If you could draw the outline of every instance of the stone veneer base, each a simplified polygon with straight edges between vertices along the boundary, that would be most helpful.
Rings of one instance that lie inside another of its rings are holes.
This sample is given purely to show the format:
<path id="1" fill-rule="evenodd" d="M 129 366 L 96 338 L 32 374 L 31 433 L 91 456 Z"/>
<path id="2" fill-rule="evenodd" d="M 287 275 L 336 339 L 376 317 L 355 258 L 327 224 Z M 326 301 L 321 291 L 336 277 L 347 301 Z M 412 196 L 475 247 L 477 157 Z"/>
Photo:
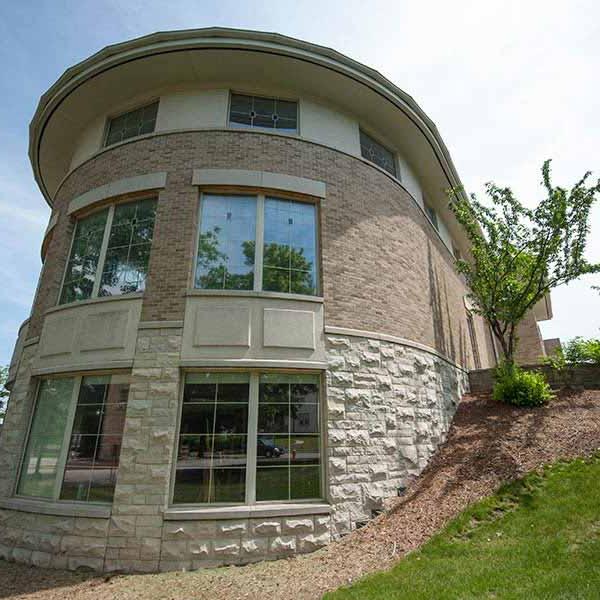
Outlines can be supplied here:
<path id="1" fill-rule="evenodd" d="M 325 433 L 327 494 L 332 514 L 280 514 L 273 516 L 203 519 L 165 519 L 179 402 L 181 329 L 176 327 L 158 330 L 139 329 L 117 486 L 110 517 L 41 514 L 13 508 L 0 508 L 0 558 L 46 567 L 103 571 L 144 572 L 201 568 L 229 564 L 240 564 L 312 551 L 353 530 L 383 507 L 385 499 L 397 494 L 398 488 L 420 473 L 448 432 L 458 401 L 467 387 L 467 374 L 435 354 L 405 344 L 354 335 L 326 335 L 328 362 L 326 390 Z M 5 497 L 14 478 L 32 398 L 28 388 L 32 347 L 22 364 L 7 417 L 15 440 L 6 440 L 5 448 L 15 448 L 1 483 Z"/>

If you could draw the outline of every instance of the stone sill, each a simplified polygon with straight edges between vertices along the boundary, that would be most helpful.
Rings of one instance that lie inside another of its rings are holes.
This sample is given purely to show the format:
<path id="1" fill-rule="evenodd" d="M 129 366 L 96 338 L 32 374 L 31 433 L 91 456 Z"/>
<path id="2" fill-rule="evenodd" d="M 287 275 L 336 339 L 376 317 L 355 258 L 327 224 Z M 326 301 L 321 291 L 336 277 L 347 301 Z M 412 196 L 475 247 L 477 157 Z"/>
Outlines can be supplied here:
<path id="1" fill-rule="evenodd" d="M 331 514 L 331 505 L 324 503 L 280 503 L 276 504 L 266 504 L 231 506 L 180 508 L 171 507 L 164 511 L 164 519 L 181 521 L 186 520 L 207 520 L 281 517 L 305 515 L 326 514 Z"/>
<path id="2" fill-rule="evenodd" d="M 64 310 L 92 304 L 118 301 L 135 300 L 142 300 L 144 292 L 135 292 L 135 293 L 101 297 L 90 298 L 83 300 L 79 300 L 68 303 L 57 305 L 49 308 L 45 311 L 45 315 Z"/>
<path id="3" fill-rule="evenodd" d="M 49 501 L 14 497 L 12 498 L 0 498 L 0 508 L 9 509 L 24 512 L 58 516 L 75 516 L 95 518 L 109 518 L 111 514 L 111 505 L 89 504 L 89 505 L 81 503 Z"/>
<path id="4" fill-rule="evenodd" d="M 324 298 L 321 296 L 316 296 L 300 294 L 274 292 L 264 291 L 242 290 L 219 290 L 197 289 L 189 289 L 185 295 L 188 296 L 216 296 L 221 297 L 225 296 L 230 297 L 244 297 L 263 298 L 289 300 L 302 301 L 317 303 L 324 303 Z"/>

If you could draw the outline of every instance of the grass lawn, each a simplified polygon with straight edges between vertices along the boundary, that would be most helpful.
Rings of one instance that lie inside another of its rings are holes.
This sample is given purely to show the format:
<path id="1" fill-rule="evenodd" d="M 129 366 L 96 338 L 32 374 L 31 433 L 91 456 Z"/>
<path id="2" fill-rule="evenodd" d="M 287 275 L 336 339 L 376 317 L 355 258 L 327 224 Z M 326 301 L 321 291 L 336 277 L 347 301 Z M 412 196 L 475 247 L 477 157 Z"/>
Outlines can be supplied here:
<path id="1" fill-rule="evenodd" d="M 549 466 L 540 474 L 533 473 L 521 480 L 505 486 L 496 494 L 466 510 L 419 550 L 410 554 L 389 571 L 370 576 L 347 588 L 342 588 L 323 597 L 328 600 L 371 599 L 480 599 L 484 598 L 521 599 L 596 599 L 600 598 L 600 454 L 589 460 L 581 460 Z"/>

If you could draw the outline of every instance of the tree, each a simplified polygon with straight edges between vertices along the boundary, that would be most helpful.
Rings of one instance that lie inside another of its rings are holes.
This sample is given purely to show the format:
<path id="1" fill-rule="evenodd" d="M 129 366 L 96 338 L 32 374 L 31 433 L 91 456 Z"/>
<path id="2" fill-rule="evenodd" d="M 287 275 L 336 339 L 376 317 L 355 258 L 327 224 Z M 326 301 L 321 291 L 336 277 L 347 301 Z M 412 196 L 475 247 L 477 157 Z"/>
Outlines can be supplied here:
<path id="1" fill-rule="evenodd" d="M 473 194 L 470 203 L 458 188 L 450 191 L 450 207 L 459 222 L 464 228 L 471 244 L 471 256 L 464 260 L 457 260 L 457 270 L 464 275 L 470 290 L 469 297 L 474 305 L 474 310 L 488 322 L 508 364 L 513 365 L 518 341 L 516 330 L 523 317 L 552 289 L 586 274 L 600 272 L 600 263 L 589 263 L 585 257 L 588 233 L 590 211 L 600 191 L 600 180 L 590 187 L 586 184 L 592 173 L 588 172 L 569 190 L 553 186 L 551 180 L 550 159 L 542 167 L 542 182 L 547 196 L 533 209 L 528 209 L 517 200 L 510 188 L 501 188 L 492 183 L 486 183 L 486 192 L 491 200 L 491 206 L 483 206 Z"/>
<path id="2" fill-rule="evenodd" d="M 5 387 L 8 377 L 8 373 L 9 369 L 6 365 L 0 368 L 0 421 L 1 423 L 4 419 L 6 408 L 7 403 L 10 391 Z"/>

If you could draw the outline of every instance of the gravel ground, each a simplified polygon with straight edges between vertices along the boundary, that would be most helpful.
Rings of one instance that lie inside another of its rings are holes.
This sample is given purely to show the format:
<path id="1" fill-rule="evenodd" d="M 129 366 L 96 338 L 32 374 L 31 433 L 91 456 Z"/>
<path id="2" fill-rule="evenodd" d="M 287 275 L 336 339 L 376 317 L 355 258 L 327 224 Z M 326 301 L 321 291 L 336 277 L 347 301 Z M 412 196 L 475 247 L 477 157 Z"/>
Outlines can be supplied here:
<path id="1" fill-rule="evenodd" d="M 318 598 L 325 592 L 353 581 L 370 572 L 388 568 L 403 555 L 419 546 L 466 506 L 493 492 L 499 485 L 545 463 L 591 453 L 600 447 L 600 391 L 587 391 L 579 394 L 564 395 L 547 408 L 528 410 L 511 408 L 480 398 L 467 398 L 461 403 L 448 439 L 427 469 L 392 506 L 389 512 L 373 521 L 366 527 L 315 553 L 290 559 L 187 573 L 102 577 L 85 574 L 45 570 L 0 561 L 0 598 L 55 599 L 77 598 L 94 600 L 148 598 L 159 599 L 255 599 L 300 600 Z"/>

